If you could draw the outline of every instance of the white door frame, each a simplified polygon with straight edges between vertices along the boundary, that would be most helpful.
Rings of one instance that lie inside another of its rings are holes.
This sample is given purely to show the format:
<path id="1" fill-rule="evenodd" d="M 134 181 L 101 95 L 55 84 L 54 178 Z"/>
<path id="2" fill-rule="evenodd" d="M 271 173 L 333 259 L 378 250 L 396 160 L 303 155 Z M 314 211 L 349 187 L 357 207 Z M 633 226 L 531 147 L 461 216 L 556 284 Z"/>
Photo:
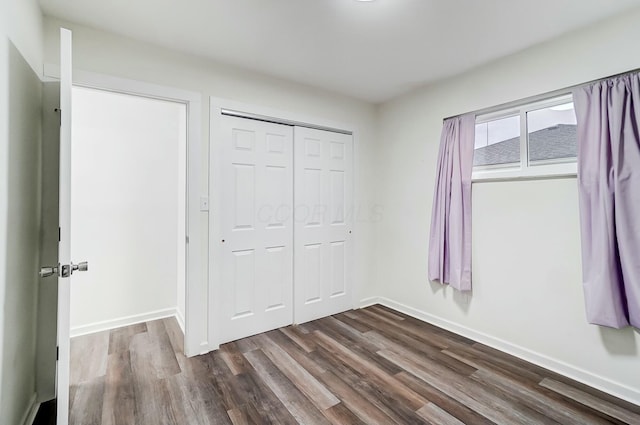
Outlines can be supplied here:
<path id="1" fill-rule="evenodd" d="M 249 116 L 258 116 L 264 119 L 269 119 L 277 123 L 305 126 L 316 126 L 350 132 L 353 138 L 353 168 L 354 176 L 352 180 L 353 190 L 352 209 L 357 197 L 355 189 L 357 146 L 357 127 L 349 124 L 272 108 L 253 105 L 221 98 L 211 97 L 210 102 L 209 179 L 210 204 L 209 221 L 209 256 L 208 260 L 209 278 L 208 287 L 209 291 L 208 338 L 210 350 L 215 350 L 219 348 L 220 340 L 218 327 L 221 321 L 217 321 L 217 316 L 221 310 L 219 303 L 219 289 L 222 284 L 221 268 L 217 266 L 216 261 L 222 257 L 221 232 L 221 217 L 220 212 L 224 206 L 222 202 L 219 186 L 226 183 L 222 180 L 223 161 L 220 154 L 222 150 L 221 136 L 222 126 L 221 119 L 223 110 L 228 110 Z M 354 279 L 351 296 L 351 304 L 355 309 L 359 306 L 356 292 L 358 287 Z M 357 252 L 356 244 L 354 237 L 353 252 Z M 356 223 L 354 219 L 354 231 L 357 235 Z"/>
<path id="2" fill-rule="evenodd" d="M 96 73 L 74 70 L 73 85 L 181 103 L 186 105 L 187 113 L 187 175 L 186 212 L 187 230 L 185 296 L 185 333 L 184 348 L 186 356 L 193 356 L 209 351 L 209 343 L 207 339 L 207 304 L 207 288 L 205 279 L 198 279 L 202 274 L 204 263 L 202 257 L 202 236 L 206 230 L 202 225 L 200 202 L 202 196 L 201 183 L 201 161 L 202 97 L 200 93 Z M 51 78 L 59 78 L 59 66 L 45 64 L 44 75 Z"/>

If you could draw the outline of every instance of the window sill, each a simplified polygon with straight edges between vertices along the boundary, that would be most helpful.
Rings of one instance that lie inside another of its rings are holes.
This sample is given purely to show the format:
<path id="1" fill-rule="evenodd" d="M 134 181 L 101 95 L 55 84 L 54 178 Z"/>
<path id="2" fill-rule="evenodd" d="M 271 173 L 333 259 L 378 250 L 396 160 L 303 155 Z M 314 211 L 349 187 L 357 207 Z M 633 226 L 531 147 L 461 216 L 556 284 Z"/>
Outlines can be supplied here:
<path id="1" fill-rule="evenodd" d="M 571 163 L 531 166 L 524 168 L 515 168 L 489 169 L 474 171 L 472 175 L 472 183 L 482 182 L 499 181 L 533 180 L 542 179 L 567 178 L 575 178 L 577 175 L 577 163 Z"/>

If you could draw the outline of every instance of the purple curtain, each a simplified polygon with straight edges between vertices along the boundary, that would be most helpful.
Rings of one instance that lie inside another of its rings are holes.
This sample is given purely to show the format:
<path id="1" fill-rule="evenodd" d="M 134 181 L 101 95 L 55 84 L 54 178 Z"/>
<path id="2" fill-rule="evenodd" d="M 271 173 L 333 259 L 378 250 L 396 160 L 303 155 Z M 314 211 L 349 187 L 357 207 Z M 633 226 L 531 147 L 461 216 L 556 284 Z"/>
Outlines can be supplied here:
<path id="1" fill-rule="evenodd" d="M 589 323 L 617 328 L 631 325 L 640 329 L 640 74 L 634 73 L 606 80 L 577 89 L 574 94 L 578 136 L 578 176 L 582 247 L 583 279 L 587 315 Z"/>
<path id="2" fill-rule="evenodd" d="M 471 185 L 475 132 L 475 116 L 470 114 L 445 120 L 441 137 L 434 197 L 433 201 L 429 247 L 428 274 L 429 280 L 447 284 L 461 291 L 471 291 Z"/>

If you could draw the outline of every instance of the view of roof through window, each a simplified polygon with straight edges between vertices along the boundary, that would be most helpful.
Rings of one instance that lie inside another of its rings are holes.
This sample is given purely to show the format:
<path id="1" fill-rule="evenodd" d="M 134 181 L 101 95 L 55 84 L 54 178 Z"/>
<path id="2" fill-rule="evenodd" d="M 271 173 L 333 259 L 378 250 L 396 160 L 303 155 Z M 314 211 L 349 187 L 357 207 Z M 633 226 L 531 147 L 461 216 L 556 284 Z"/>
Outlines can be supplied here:
<path id="1" fill-rule="evenodd" d="M 576 156 L 577 150 L 576 119 L 572 101 L 562 104 L 535 110 L 531 110 L 526 113 L 527 125 L 527 142 L 528 147 L 527 158 L 530 164 L 540 164 L 573 160 Z M 515 165 L 520 164 L 522 157 L 520 150 L 520 135 L 521 131 L 520 114 L 510 117 L 498 119 L 476 125 L 474 166 Z"/>

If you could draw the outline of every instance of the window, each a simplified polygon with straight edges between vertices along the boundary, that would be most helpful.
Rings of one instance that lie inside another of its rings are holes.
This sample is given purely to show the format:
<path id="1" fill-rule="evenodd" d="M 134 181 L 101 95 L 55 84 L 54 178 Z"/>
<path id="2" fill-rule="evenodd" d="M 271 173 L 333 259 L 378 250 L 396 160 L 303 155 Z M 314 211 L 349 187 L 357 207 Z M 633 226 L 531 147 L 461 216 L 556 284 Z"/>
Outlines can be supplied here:
<path id="1" fill-rule="evenodd" d="M 513 116 L 476 124 L 476 131 L 474 157 L 474 166 L 518 166 L 520 162 L 520 115 Z"/>
<path id="2" fill-rule="evenodd" d="M 476 117 L 473 180 L 522 178 L 572 175 L 576 173 L 577 138 L 576 129 L 576 118 L 571 94 L 543 100 Z"/>

